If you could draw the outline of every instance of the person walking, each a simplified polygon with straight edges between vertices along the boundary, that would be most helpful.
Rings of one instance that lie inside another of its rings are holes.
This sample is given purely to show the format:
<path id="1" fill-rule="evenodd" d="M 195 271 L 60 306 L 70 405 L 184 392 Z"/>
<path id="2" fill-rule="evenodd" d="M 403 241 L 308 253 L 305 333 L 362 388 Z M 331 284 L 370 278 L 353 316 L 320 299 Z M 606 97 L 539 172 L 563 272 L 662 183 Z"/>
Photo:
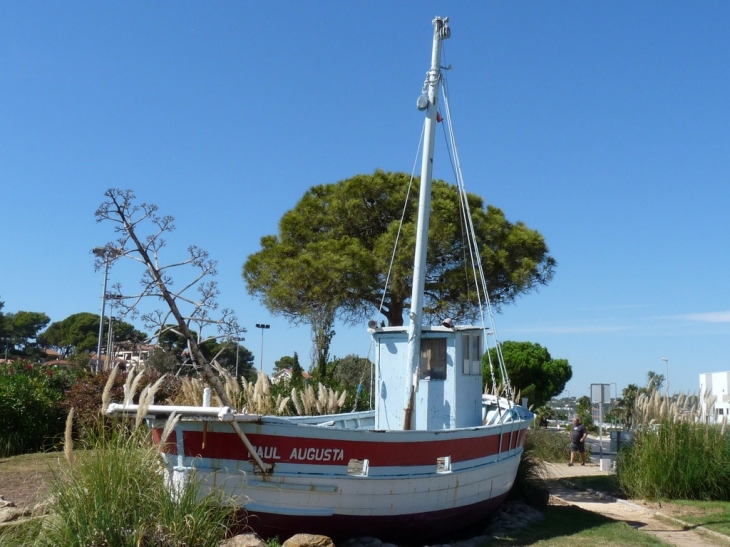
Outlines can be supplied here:
<path id="1" fill-rule="evenodd" d="M 584 466 L 586 461 L 585 456 L 585 442 L 587 435 L 587 430 L 578 417 L 574 418 L 574 424 L 570 436 L 571 445 L 570 446 L 570 461 L 568 465 L 573 467 L 576 453 L 581 453 L 581 465 Z"/>

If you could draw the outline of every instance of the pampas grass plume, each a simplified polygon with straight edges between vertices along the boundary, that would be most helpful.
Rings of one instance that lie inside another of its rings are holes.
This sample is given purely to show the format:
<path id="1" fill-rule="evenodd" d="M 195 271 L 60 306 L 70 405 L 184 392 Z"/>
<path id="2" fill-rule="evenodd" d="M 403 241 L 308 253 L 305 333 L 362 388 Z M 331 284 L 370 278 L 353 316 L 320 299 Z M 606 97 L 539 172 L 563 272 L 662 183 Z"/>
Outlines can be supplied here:
<path id="1" fill-rule="evenodd" d="M 67 416 L 65 428 L 64 439 L 64 454 L 67 461 L 72 468 L 74 463 L 73 442 L 73 434 L 72 436 L 74 413 L 74 408 L 72 407 L 69 412 Z"/>
<path id="2" fill-rule="evenodd" d="M 102 414 L 106 414 L 106 412 L 111 401 L 111 391 L 115 380 L 119 370 L 118 365 L 115 365 L 110 374 L 105 385 L 102 395 L 102 406 L 101 410 Z M 73 409 L 70 411 L 73 412 Z"/>

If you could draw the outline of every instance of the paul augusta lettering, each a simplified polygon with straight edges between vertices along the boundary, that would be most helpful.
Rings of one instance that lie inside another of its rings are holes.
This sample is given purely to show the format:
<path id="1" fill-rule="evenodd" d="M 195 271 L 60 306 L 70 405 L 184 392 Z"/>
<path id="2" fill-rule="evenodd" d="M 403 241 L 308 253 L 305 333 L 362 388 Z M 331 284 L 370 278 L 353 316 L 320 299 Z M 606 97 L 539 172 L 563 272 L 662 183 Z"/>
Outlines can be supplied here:
<path id="1" fill-rule="evenodd" d="M 288 460 L 293 461 L 308 461 L 327 462 L 344 461 L 344 450 L 336 448 L 298 448 L 296 447 L 291 450 Z M 259 446 L 255 447 L 257 455 L 263 459 L 268 460 L 280 460 L 282 459 L 278 452 L 278 447 L 274 446 Z M 248 456 L 252 457 L 249 451 Z"/>

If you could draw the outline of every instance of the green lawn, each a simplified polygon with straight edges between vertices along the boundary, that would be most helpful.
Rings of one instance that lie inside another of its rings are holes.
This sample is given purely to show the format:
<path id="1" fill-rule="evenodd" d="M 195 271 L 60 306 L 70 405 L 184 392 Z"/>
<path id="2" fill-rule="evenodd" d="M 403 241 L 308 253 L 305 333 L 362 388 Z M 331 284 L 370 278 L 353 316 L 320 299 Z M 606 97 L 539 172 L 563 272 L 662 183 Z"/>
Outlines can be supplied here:
<path id="1" fill-rule="evenodd" d="M 693 526 L 701 526 L 730 537 L 730 502 L 716 501 L 668 500 L 661 500 L 661 513 L 676 518 Z M 589 489 L 608 494 L 618 498 L 626 499 L 625 495 L 621 492 L 616 475 L 604 475 L 577 477 L 570 478 L 570 483 L 584 489 Z M 652 505 L 658 505 L 659 501 L 654 501 Z"/>
<path id="2" fill-rule="evenodd" d="M 701 526 L 730 537 L 730 502 L 716 501 L 668 500 L 661 500 L 661 513 L 676 518 L 693 526 Z M 578 477 L 569 478 L 570 483 L 584 489 L 590 489 L 611 495 L 617 498 L 627 498 L 620 490 L 616 474 Z M 652 504 L 658 504 L 657 500 Z"/>
<path id="3" fill-rule="evenodd" d="M 662 503 L 662 512 L 694 526 L 701 526 L 719 533 L 730 536 L 730 502 L 704 501 L 674 500 L 674 501 Z"/>
<path id="4" fill-rule="evenodd" d="M 573 506 L 549 506 L 545 512 L 546 518 L 518 535 L 491 542 L 487 545 L 501 547 L 514 546 L 557 547 L 612 547 L 617 545 L 626 546 L 664 546 L 668 545 L 647 533 L 637 531 L 624 522 L 617 522 L 598 514 L 589 512 Z"/>

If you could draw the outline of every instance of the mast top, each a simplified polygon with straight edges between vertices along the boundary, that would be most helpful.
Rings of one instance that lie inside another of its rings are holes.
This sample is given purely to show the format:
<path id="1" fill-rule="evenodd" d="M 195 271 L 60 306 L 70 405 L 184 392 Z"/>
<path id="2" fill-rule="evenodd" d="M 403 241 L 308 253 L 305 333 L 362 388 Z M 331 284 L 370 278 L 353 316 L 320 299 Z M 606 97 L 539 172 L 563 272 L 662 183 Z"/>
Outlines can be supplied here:
<path id="1" fill-rule="evenodd" d="M 449 17 L 445 17 L 435 16 L 433 23 L 435 27 L 436 31 L 442 39 L 449 39 L 451 32 L 448 26 Z"/>

